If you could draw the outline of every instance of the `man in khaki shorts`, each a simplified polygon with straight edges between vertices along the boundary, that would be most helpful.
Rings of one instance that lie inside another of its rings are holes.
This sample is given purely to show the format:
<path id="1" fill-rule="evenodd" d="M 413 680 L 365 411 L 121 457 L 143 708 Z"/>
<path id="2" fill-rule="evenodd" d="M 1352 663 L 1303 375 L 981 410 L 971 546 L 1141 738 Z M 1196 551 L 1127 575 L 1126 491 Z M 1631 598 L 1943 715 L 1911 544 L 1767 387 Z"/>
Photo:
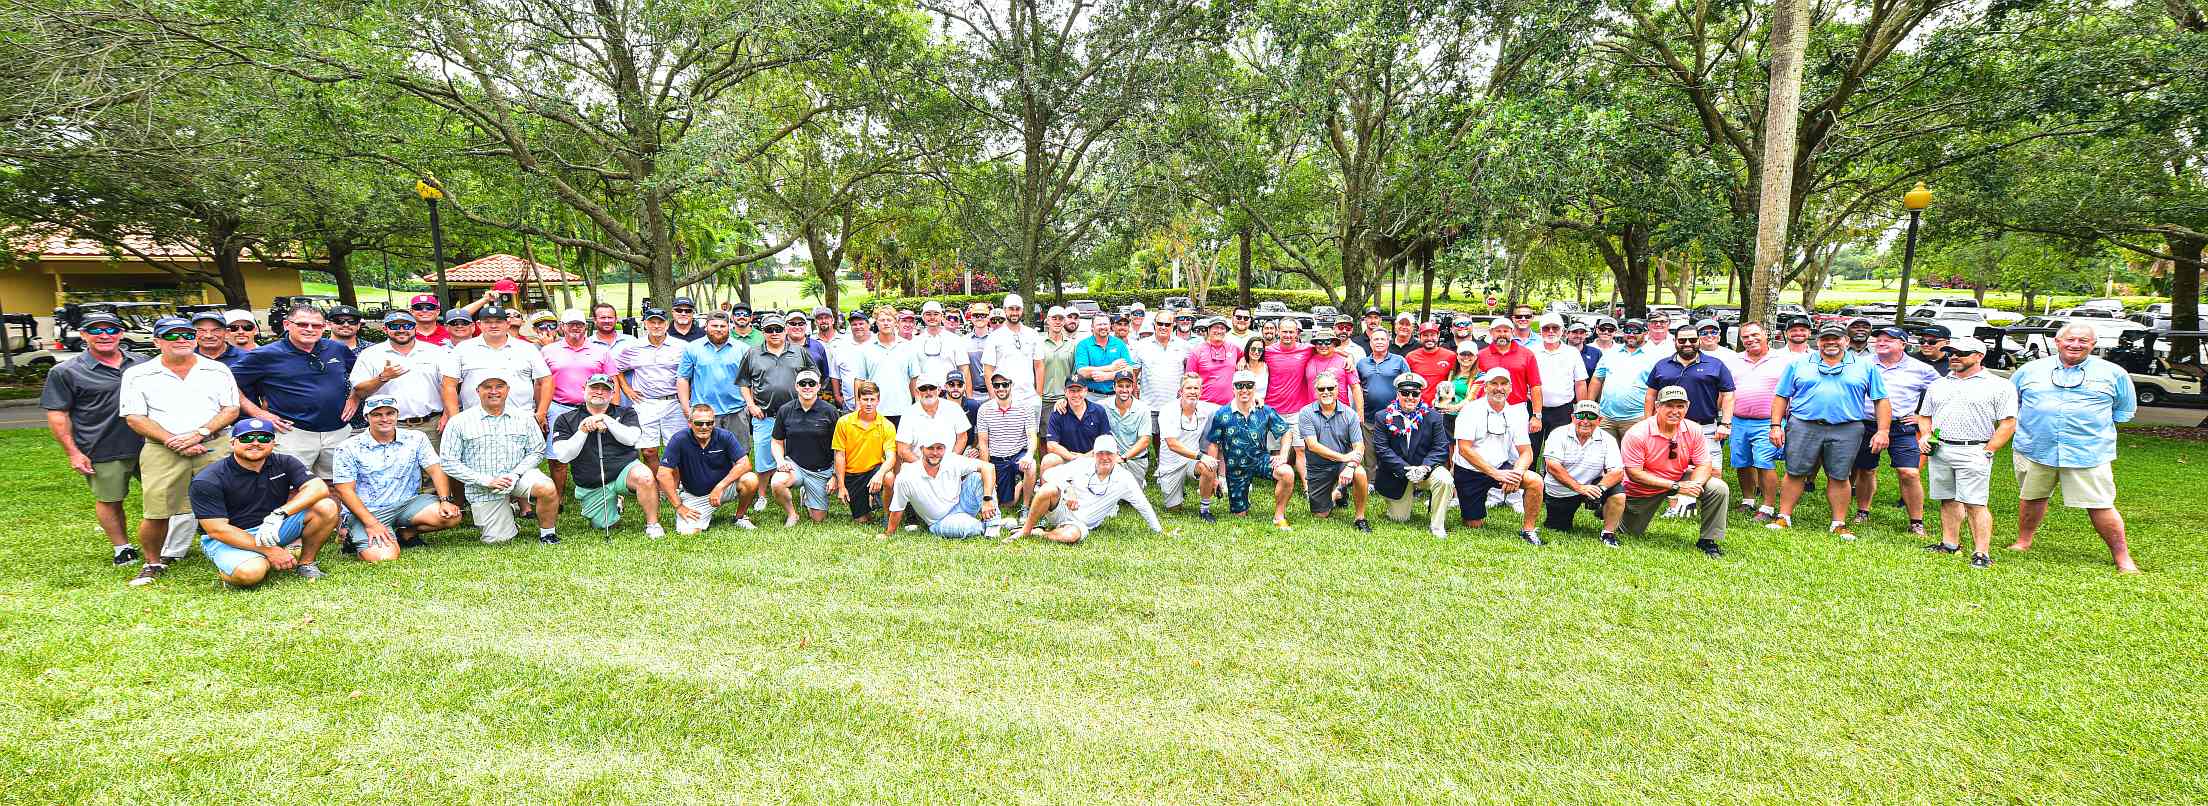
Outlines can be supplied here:
<path id="1" fill-rule="evenodd" d="M 147 561 L 130 583 L 134 587 L 153 583 L 164 573 L 171 558 L 161 554 L 171 516 L 191 516 L 190 485 L 196 472 L 228 454 L 228 438 L 220 432 L 239 415 L 238 387 L 228 367 L 196 353 L 196 331 L 188 319 L 167 316 L 154 324 L 161 354 L 158 360 L 136 364 L 123 372 L 117 413 L 146 441 L 138 457 L 144 511 L 138 537 Z"/>
<path id="2" fill-rule="evenodd" d="M 141 556 L 124 529 L 124 504 L 132 479 L 138 475 L 138 458 L 145 441 L 117 415 L 122 373 L 148 357 L 121 349 L 122 322 L 112 314 L 96 311 L 83 316 L 79 329 L 88 350 L 58 365 L 47 373 L 40 403 L 47 413 L 48 428 L 76 471 L 86 478 L 94 495 L 97 520 L 111 542 L 113 565 L 127 565 Z"/>
<path id="3" fill-rule="evenodd" d="M 2018 394 L 2014 461 L 2020 496 L 2018 539 L 2009 549 L 2020 552 L 2030 549 L 2058 484 L 2067 507 L 2086 509 L 2093 525 L 2109 548 L 2118 571 L 2129 574 L 2140 570 L 2129 555 L 2125 523 L 2115 507 L 2116 492 L 2111 466 L 2117 451 L 2116 424 L 2131 420 L 2137 404 L 2134 386 L 2124 369 L 2091 354 L 2097 339 L 2096 331 L 2081 322 L 2064 326 L 2055 337 L 2056 354 L 2030 362 L 2010 376 Z"/>

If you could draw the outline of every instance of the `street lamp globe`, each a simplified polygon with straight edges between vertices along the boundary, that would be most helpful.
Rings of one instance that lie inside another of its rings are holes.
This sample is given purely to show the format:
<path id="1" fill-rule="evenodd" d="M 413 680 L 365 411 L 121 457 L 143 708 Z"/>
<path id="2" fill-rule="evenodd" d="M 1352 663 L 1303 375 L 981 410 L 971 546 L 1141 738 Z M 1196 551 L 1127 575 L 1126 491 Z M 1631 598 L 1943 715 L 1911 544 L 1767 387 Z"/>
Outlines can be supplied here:
<path id="1" fill-rule="evenodd" d="M 1914 212 L 1925 210 L 1930 204 L 1932 200 L 1932 194 L 1923 181 L 1918 181 L 1913 189 L 1904 194 L 1903 203 L 1906 209 Z"/>

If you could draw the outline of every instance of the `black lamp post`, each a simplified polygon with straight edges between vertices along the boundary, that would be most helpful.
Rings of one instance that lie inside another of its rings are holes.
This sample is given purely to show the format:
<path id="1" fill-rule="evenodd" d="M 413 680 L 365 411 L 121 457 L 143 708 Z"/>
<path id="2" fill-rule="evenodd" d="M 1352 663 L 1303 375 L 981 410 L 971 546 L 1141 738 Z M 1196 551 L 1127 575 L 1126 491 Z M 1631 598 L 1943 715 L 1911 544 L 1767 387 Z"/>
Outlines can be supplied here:
<path id="1" fill-rule="evenodd" d="M 1903 202 L 1909 218 L 1905 242 L 1904 262 L 1900 275 L 1900 289 L 1895 321 L 1899 326 L 1908 314 L 1908 299 L 1919 224 L 1922 213 L 1931 203 L 1932 195 L 1922 181 L 1904 195 Z"/>
<path id="2" fill-rule="evenodd" d="M 450 304 L 445 263 L 442 250 L 441 226 L 438 206 L 443 194 L 439 189 L 425 180 L 418 180 L 414 190 L 427 204 L 432 240 L 432 248 L 435 277 L 435 293 L 441 306 Z"/>

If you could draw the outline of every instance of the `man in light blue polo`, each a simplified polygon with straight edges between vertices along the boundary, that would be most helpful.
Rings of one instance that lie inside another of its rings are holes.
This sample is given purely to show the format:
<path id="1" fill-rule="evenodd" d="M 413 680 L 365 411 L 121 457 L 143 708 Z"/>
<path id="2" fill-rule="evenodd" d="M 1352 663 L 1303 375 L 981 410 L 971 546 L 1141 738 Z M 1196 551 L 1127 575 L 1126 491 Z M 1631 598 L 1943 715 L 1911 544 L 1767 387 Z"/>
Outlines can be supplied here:
<path id="1" fill-rule="evenodd" d="M 705 405 L 715 413 L 718 427 L 739 434 L 749 434 L 744 415 L 745 403 L 738 390 L 737 377 L 750 348 L 748 344 L 731 336 L 731 318 L 727 312 L 716 311 L 706 316 L 705 337 L 689 343 L 677 367 L 676 395 L 681 409 L 687 412 L 697 405 Z"/>
<path id="2" fill-rule="evenodd" d="M 1644 342 L 1649 325 L 1639 319 L 1628 319 L 1623 326 L 1624 343 L 1600 359 L 1589 383 L 1588 396 L 1599 402 L 1604 420 L 1604 428 L 1615 438 L 1622 438 L 1625 432 L 1645 416 L 1648 393 L 1646 379 L 1649 369 L 1664 354 Z"/>
<path id="3" fill-rule="evenodd" d="M 1813 469 L 1823 466 L 1828 480 L 1826 494 L 1832 518 L 1827 531 L 1844 541 L 1855 538 L 1844 520 L 1851 499 L 1850 476 L 1866 437 L 1864 421 L 1871 420 L 1876 426 L 1868 434 L 1871 452 L 1884 451 L 1889 439 L 1891 410 L 1882 376 L 1871 360 L 1857 357 L 1848 348 L 1846 327 L 1828 323 L 1818 334 L 1816 354 L 1788 366 L 1775 391 L 1771 406 L 1770 441 L 1783 451 L 1786 473 L 1778 512 L 1766 528 L 1777 530 L 1791 527 L 1791 515 Z"/>
<path id="4" fill-rule="evenodd" d="M 2115 487 L 2111 465 L 2117 453 L 2116 424 L 2132 420 L 2137 404 L 2134 385 L 2123 369 L 2091 354 L 2097 340 L 2096 331 L 2082 323 L 2070 323 L 2055 334 L 2056 354 L 2028 363 L 2010 377 L 2019 394 L 2013 458 L 2020 495 L 2018 538 L 2009 549 L 2020 552 L 2030 549 L 2058 483 L 2067 507 L 2086 509 L 2095 528 L 2109 548 L 2118 571 L 2128 574 L 2140 571 L 2129 555 L 2125 523 L 2115 507 Z"/>

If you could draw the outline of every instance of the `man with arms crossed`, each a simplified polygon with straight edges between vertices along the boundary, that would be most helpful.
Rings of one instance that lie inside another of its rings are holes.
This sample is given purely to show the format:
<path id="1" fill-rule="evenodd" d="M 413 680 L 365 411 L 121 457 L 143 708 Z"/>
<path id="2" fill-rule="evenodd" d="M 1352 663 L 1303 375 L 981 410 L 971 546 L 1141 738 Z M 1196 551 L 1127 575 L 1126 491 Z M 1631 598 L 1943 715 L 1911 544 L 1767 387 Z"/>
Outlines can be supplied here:
<path id="1" fill-rule="evenodd" d="M 1971 565 L 1976 568 L 1989 568 L 1993 518 L 1988 506 L 1992 459 L 2015 433 L 2018 404 L 2016 387 L 1982 367 L 1987 346 L 1974 336 L 1955 337 L 1944 346 L 1951 373 L 1928 385 L 1915 415 L 1916 433 L 1925 458 L 1931 498 L 1941 504 L 1941 540 L 1925 546 L 1926 550 L 1949 554 L 1959 553 L 1960 526 L 1967 520 L 1974 542 Z"/>
<path id="2" fill-rule="evenodd" d="M 137 531 L 146 562 L 129 584 L 142 587 L 159 579 L 171 561 L 181 560 L 190 542 L 168 548 L 171 516 L 191 515 L 190 487 L 197 472 L 228 454 L 228 439 L 220 433 L 238 417 L 239 401 L 237 385 L 228 367 L 196 353 L 196 330 L 183 318 L 169 317 L 156 321 L 154 329 L 161 353 L 158 360 L 138 363 L 122 371 L 117 411 L 131 430 L 145 439 L 137 461 L 141 478 L 143 518 Z"/>
<path id="3" fill-rule="evenodd" d="M 1200 498 L 1208 500 L 1216 477 L 1216 461 L 1204 453 L 1202 439 L 1217 406 L 1202 398 L 1204 381 L 1190 372 L 1182 377 L 1178 399 L 1160 412 L 1159 426 L 1161 449 L 1157 480 L 1161 493 L 1161 505 L 1167 509 L 1176 509 L 1184 500 L 1186 483 L 1192 474 L 1197 477 Z"/>
<path id="4" fill-rule="evenodd" d="M 455 486 L 443 472 L 441 461 L 424 434 L 399 427 L 400 402 L 392 395 L 377 395 L 365 402 L 368 430 L 340 445 L 334 458 L 332 489 L 335 499 L 349 514 L 347 540 L 362 561 L 376 563 L 396 559 L 403 549 L 422 545 L 420 534 L 455 527 L 462 521 Z M 425 473 L 431 482 L 436 494 L 418 493 Z"/>
<path id="5" fill-rule="evenodd" d="M 231 429 L 232 454 L 198 471 L 190 484 L 191 507 L 201 529 L 200 547 L 223 581 L 239 587 L 252 587 L 263 581 L 270 570 L 290 570 L 310 581 L 326 576 L 315 563 L 319 550 L 339 524 L 340 510 L 326 482 L 313 476 L 299 459 L 275 452 L 276 428 L 270 421 L 253 418 L 238 421 Z"/>

